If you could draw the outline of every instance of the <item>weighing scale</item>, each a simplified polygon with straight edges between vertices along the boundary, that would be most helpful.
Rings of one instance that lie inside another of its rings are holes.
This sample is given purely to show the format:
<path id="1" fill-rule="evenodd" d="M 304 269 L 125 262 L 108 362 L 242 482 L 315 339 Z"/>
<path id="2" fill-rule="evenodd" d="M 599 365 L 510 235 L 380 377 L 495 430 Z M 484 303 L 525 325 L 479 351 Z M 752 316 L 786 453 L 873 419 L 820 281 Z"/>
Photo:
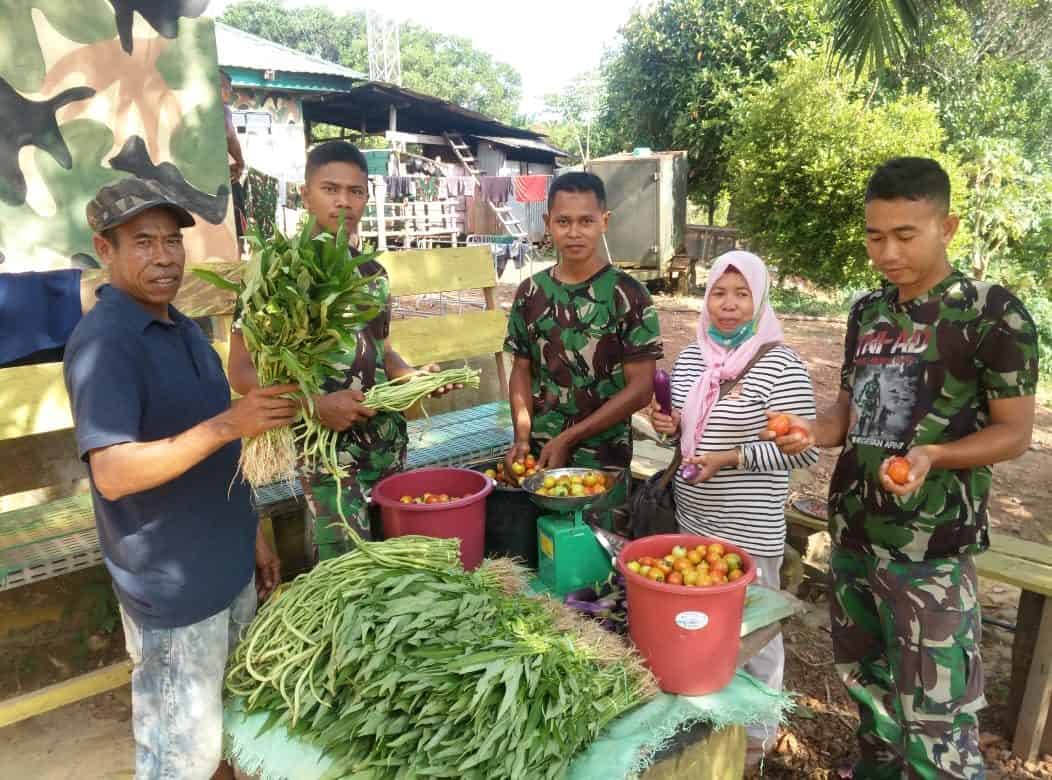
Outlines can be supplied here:
<path id="1" fill-rule="evenodd" d="M 571 591 L 606 580 L 612 569 L 612 558 L 616 555 L 617 537 L 606 530 L 587 522 L 584 517 L 586 512 L 603 512 L 623 502 L 625 469 L 604 469 L 605 474 L 614 473 L 618 480 L 602 494 L 593 496 L 561 497 L 539 495 L 536 491 L 541 488 L 546 477 L 583 476 L 598 470 L 579 468 L 560 468 L 541 472 L 523 481 L 522 486 L 534 503 L 546 513 L 537 518 L 538 540 L 538 577 L 550 592 L 560 597 Z"/>

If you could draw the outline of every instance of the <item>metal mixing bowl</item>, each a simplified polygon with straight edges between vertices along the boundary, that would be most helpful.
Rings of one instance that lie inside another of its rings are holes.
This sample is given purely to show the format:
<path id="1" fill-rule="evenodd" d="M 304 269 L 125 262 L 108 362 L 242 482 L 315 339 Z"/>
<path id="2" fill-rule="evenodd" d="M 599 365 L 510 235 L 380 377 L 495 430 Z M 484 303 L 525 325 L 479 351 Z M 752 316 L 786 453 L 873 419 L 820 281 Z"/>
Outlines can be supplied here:
<path id="1" fill-rule="evenodd" d="M 581 476 L 598 471 L 615 476 L 617 481 L 625 480 L 626 470 L 614 468 L 602 469 L 574 468 L 558 468 L 539 472 L 523 481 L 522 486 L 534 503 L 543 509 L 556 513 L 569 513 L 588 510 L 601 511 L 612 507 L 617 485 L 615 484 L 605 490 L 602 494 L 590 496 L 566 497 L 557 497 L 541 495 L 536 492 L 542 487 L 546 477 Z"/>

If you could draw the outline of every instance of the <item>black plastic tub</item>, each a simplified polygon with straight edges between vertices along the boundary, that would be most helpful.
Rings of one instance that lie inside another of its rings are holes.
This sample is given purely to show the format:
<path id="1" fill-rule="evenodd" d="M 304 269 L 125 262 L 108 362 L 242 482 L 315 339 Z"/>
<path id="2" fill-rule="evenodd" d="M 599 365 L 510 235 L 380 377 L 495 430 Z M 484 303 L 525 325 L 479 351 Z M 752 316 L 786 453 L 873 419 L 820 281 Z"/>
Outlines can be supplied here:
<path id="1" fill-rule="evenodd" d="M 526 491 L 497 483 L 493 492 L 487 497 L 486 506 L 485 537 L 484 553 L 487 557 L 496 556 L 514 557 L 525 561 L 530 568 L 536 569 L 538 564 L 537 520 L 541 511 L 530 499 Z M 495 462 L 472 467 L 478 470 L 495 469 Z"/>

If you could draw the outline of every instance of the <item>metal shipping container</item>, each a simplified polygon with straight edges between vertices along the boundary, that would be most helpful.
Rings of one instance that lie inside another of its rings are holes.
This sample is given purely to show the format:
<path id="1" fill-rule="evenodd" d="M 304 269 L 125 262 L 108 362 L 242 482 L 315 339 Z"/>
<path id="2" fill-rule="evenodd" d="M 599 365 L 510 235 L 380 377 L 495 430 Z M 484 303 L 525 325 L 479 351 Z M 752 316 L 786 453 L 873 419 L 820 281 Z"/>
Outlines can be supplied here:
<path id="1" fill-rule="evenodd" d="M 609 208 L 612 212 L 607 239 L 611 258 L 617 265 L 636 271 L 632 274 L 642 279 L 661 278 L 667 275 L 669 263 L 683 242 L 686 219 L 687 172 L 687 153 L 683 151 L 660 151 L 636 155 L 628 153 L 618 154 L 592 160 L 587 168 L 602 179 L 606 188 Z"/>

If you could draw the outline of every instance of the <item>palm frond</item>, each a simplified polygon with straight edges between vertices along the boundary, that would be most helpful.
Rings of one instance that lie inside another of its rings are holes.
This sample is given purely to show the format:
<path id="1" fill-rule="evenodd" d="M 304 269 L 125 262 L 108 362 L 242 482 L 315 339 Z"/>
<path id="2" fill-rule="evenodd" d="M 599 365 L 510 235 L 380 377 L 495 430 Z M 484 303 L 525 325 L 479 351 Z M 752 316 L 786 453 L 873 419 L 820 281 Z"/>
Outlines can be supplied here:
<path id="1" fill-rule="evenodd" d="M 902 62 L 912 41 L 916 40 L 922 28 L 925 16 L 935 11 L 943 3 L 951 0 L 829 0 L 826 12 L 833 25 L 833 46 L 835 67 L 852 66 L 857 77 L 869 66 L 876 71 L 890 64 Z"/>

